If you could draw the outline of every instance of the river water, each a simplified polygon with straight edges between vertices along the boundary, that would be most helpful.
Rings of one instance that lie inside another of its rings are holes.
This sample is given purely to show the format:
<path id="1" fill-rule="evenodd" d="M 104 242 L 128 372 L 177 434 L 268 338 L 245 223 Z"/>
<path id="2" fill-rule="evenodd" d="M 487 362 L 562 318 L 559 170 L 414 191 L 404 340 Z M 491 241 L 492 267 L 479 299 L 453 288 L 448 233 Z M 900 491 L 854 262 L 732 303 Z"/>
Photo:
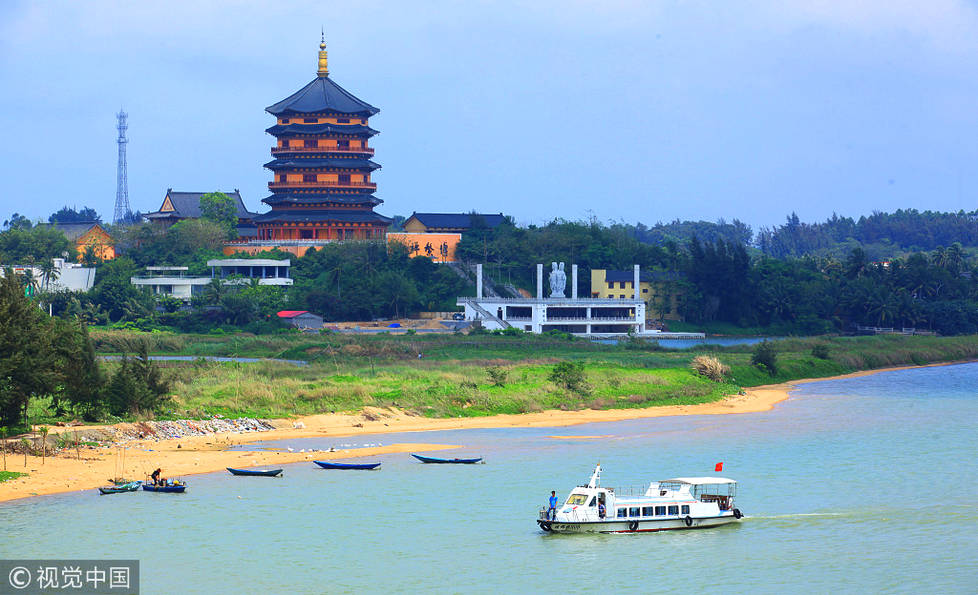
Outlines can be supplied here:
<path id="1" fill-rule="evenodd" d="M 451 454 L 485 456 L 488 464 L 468 466 L 421 465 L 405 454 L 381 456 L 382 469 L 374 472 L 323 471 L 310 464 L 287 465 L 283 479 L 235 478 L 221 473 L 190 477 L 190 490 L 183 496 L 139 493 L 97 497 L 94 490 L 0 504 L 0 558 L 140 558 L 143 593 L 247 593 L 428 592 L 449 593 L 570 592 L 895 593 L 974 593 L 978 587 L 978 363 L 882 373 L 866 377 L 806 384 L 769 413 L 652 419 L 557 428 L 451 431 L 288 441 L 287 446 L 301 448 L 417 441 L 465 445 Z M 563 498 L 570 487 L 586 481 L 596 462 L 603 464 L 603 485 L 631 485 L 682 475 L 712 474 L 714 463 L 724 462 L 724 475 L 740 481 L 737 505 L 748 517 L 739 525 L 704 530 L 632 535 L 547 535 L 533 521 L 552 488 Z"/>

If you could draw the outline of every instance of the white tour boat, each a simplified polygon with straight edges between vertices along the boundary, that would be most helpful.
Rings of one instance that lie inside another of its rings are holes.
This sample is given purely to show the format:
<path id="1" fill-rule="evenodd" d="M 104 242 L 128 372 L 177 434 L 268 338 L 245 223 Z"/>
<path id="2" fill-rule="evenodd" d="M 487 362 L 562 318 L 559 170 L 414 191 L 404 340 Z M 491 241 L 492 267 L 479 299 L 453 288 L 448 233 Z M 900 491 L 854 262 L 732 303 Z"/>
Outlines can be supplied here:
<path id="1" fill-rule="evenodd" d="M 654 482 L 647 487 L 625 489 L 600 487 L 601 468 L 598 464 L 588 484 L 573 489 L 564 504 L 556 509 L 555 518 L 550 519 L 546 508 L 541 509 L 537 524 L 545 531 L 559 533 L 628 533 L 712 527 L 739 521 L 743 515 L 734 505 L 737 481 L 716 477 L 683 477 Z"/>

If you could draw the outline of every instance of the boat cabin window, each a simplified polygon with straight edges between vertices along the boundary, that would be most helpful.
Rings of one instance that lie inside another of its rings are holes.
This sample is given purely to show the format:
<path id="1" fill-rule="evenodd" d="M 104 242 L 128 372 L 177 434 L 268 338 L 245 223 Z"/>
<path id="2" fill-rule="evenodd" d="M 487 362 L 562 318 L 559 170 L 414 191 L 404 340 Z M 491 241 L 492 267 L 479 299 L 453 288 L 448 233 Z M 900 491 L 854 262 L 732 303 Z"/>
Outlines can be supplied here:
<path id="1" fill-rule="evenodd" d="M 671 515 L 678 515 L 679 513 L 679 507 L 677 506 L 669 506 L 668 509 L 668 514 Z"/>
<path id="2" fill-rule="evenodd" d="M 633 507 L 629 509 L 629 516 L 633 517 L 637 517 L 641 516 L 639 507 Z"/>
<path id="3" fill-rule="evenodd" d="M 654 516 L 654 507 L 648 506 L 650 507 L 643 507 L 642 510 L 642 516 Z"/>
<path id="4" fill-rule="evenodd" d="M 666 514 L 666 507 L 664 506 L 656 506 L 655 509 L 655 515 L 658 516 L 662 516 Z"/>
<path id="5" fill-rule="evenodd" d="M 682 514 L 684 514 L 685 515 L 690 513 L 690 506 L 688 505 L 682 505 L 681 510 L 682 508 Z"/>
<path id="6" fill-rule="evenodd" d="M 618 509 L 617 510 L 617 517 L 619 518 L 623 518 L 627 517 L 627 512 L 628 512 L 626 508 L 620 508 Z"/>
<path id="7" fill-rule="evenodd" d="M 576 506 L 585 504 L 587 500 L 587 495 L 583 494 L 571 494 L 568 499 L 566 503 L 567 505 Z"/>
<path id="8" fill-rule="evenodd" d="M 597 503 L 597 499 L 596 497 L 592 497 L 588 505 L 590 507 L 595 507 Z"/>

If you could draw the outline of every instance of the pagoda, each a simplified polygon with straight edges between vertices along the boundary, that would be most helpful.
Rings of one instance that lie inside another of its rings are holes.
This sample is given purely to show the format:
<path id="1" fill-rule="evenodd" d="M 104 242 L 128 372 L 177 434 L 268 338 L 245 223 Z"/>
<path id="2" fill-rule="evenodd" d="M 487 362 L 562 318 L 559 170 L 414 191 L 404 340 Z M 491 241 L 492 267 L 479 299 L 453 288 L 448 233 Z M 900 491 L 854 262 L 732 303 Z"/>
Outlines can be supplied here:
<path id="1" fill-rule="evenodd" d="M 374 153 L 367 141 L 378 132 L 368 126 L 368 118 L 378 113 L 378 109 L 347 92 L 329 77 L 325 39 L 320 43 L 318 76 L 296 93 L 265 109 L 278 120 L 267 132 L 277 139 L 271 151 L 274 159 L 263 166 L 273 171 L 274 179 L 268 185 L 272 195 L 263 200 L 272 210 L 254 218 L 259 244 L 278 243 L 309 246 L 336 240 L 383 239 L 392 220 L 372 211 L 382 201 L 374 196 L 376 184 L 370 180 L 371 172 L 381 167 L 370 159 Z"/>

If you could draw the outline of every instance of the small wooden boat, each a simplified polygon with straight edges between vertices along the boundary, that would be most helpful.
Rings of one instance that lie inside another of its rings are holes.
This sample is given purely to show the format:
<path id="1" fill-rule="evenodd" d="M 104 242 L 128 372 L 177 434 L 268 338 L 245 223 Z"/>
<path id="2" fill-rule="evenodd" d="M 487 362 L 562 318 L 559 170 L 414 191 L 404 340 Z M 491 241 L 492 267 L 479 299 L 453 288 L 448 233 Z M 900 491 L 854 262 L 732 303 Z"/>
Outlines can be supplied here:
<path id="1" fill-rule="evenodd" d="M 250 476 L 273 477 L 283 475 L 283 469 L 271 469 L 267 470 L 251 469 L 240 469 L 227 467 L 226 469 L 233 475 L 238 476 Z"/>
<path id="2" fill-rule="evenodd" d="M 142 486 L 145 491 L 164 493 L 183 493 L 187 487 L 187 483 L 178 482 L 174 482 L 163 485 L 154 485 L 151 483 L 143 483 Z"/>
<path id="3" fill-rule="evenodd" d="M 424 456 L 412 453 L 411 455 L 423 463 L 430 464 L 473 464 L 481 462 L 483 458 L 454 458 L 450 459 Z"/>
<path id="4" fill-rule="evenodd" d="M 131 481 L 131 482 L 120 484 L 116 484 L 111 486 L 99 487 L 98 489 L 101 495 L 106 495 L 127 492 L 133 492 L 138 490 L 141 484 L 141 481 Z"/>
<path id="5" fill-rule="evenodd" d="M 381 465 L 381 463 L 344 463 L 325 461 L 314 460 L 313 462 L 322 468 L 326 469 L 349 470 L 370 470 L 375 469 Z"/>

